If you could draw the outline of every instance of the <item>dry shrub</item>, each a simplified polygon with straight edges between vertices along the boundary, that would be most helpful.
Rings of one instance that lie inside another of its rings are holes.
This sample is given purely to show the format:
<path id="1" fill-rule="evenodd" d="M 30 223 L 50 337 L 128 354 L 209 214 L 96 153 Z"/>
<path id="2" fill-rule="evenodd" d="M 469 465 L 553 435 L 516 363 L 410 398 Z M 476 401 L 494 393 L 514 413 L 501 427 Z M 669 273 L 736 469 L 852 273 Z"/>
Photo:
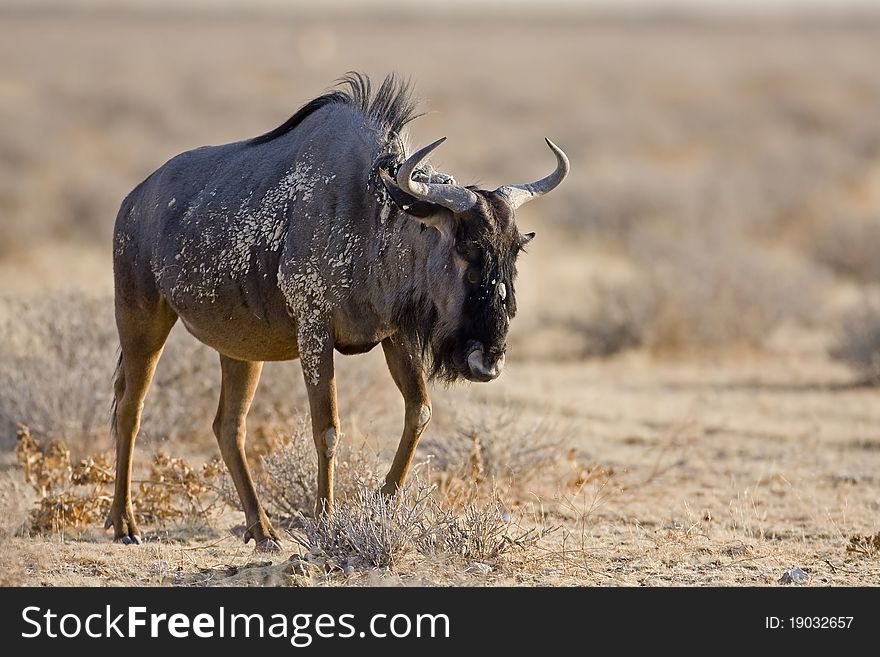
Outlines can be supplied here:
<path id="1" fill-rule="evenodd" d="M 875 557 L 880 555 L 880 532 L 870 535 L 857 535 L 851 536 L 847 547 L 847 551 L 869 557 Z"/>
<path id="2" fill-rule="evenodd" d="M 306 440 L 305 424 L 294 427 L 289 435 L 282 435 L 275 450 L 259 458 L 260 471 L 256 481 L 257 492 L 268 514 L 288 521 L 302 512 L 314 507 L 317 489 L 316 481 L 317 461 L 314 446 L 311 440 Z"/>
<path id="3" fill-rule="evenodd" d="M 829 349 L 829 356 L 848 365 L 867 381 L 876 384 L 880 383 L 880 298 L 866 295 L 860 304 L 846 312 L 841 321 L 838 335 Z"/>
<path id="4" fill-rule="evenodd" d="M 37 442 L 30 434 L 28 427 L 21 425 L 17 437 L 18 443 L 15 449 L 17 459 L 24 472 L 25 482 L 32 485 L 40 496 L 44 496 L 70 478 L 72 473 L 69 450 L 59 441 L 52 441 L 44 450 L 40 448 Z"/>
<path id="5" fill-rule="evenodd" d="M 740 346 L 762 348 L 773 331 L 787 323 L 813 325 L 822 320 L 823 295 L 830 280 L 825 271 L 787 252 L 770 250 L 731 235 L 700 229 L 681 236 L 671 237 L 644 229 L 631 237 L 629 248 L 636 274 L 617 281 L 597 280 L 588 288 L 580 314 L 554 320 L 576 334 L 568 353 L 574 351 L 587 358 L 608 357 L 627 350 L 645 348 L 655 352 L 686 350 L 710 350 Z"/>
<path id="6" fill-rule="evenodd" d="M 36 533 L 55 532 L 101 525 L 109 512 L 112 496 L 110 488 L 115 476 L 110 457 L 102 452 L 83 459 L 74 467 L 71 462 L 70 451 L 62 441 L 56 440 L 43 447 L 32 437 L 27 427 L 21 426 L 15 452 L 25 480 L 38 492 L 38 507 L 31 512 L 30 530 Z M 160 453 L 152 461 L 148 480 L 134 482 L 139 485 L 140 495 L 134 495 L 134 511 L 139 521 L 150 523 L 177 518 L 206 517 L 222 498 L 218 493 L 217 483 L 223 467 L 216 459 L 195 470 L 185 460 L 172 458 Z"/>
<path id="7" fill-rule="evenodd" d="M 880 258 L 876 255 L 880 243 L 880 219 L 876 217 L 853 219 L 848 217 L 834 216 L 818 226 L 811 236 L 811 243 L 809 247 L 815 260 L 838 274 L 862 283 L 871 283 L 880 282 Z"/>
<path id="8" fill-rule="evenodd" d="M 331 568 L 394 568 L 407 555 L 442 556 L 454 562 L 473 561 L 497 563 L 513 549 L 529 550 L 556 528 L 543 526 L 524 527 L 522 519 L 513 520 L 494 487 L 487 487 L 487 500 L 462 502 L 446 494 L 438 495 L 436 486 L 423 483 L 420 478 L 390 499 L 381 494 L 376 466 L 356 453 L 340 454 L 337 506 L 332 516 L 303 514 L 315 502 L 313 450 L 306 448 L 306 424 L 301 421 L 294 437 L 282 440 L 277 450 L 261 458 L 263 468 L 258 479 L 266 508 L 295 528 L 291 535 L 315 557 L 322 559 Z M 30 529 L 37 533 L 66 531 L 101 525 L 113 501 L 110 488 L 114 478 L 110 457 L 100 452 L 72 466 L 69 449 L 57 439 L 42 448 L 25 427 L 20 428 L 16 453 L 24 478 L 39 493 L 38 507 L 32 511 Z M 135 514 L 140 522 L 151 524 L 171 520 L 206 519 L 223 504 L 237 503 L 224 466 L 217 458 L 196 469 L 182 458 L 172 458 L 160 452 L 154 457 L 146 479 L 134 481 L 140 491 L 133 500 Z M 495 467 L 490 456 L 486 473 Z M 447 481 L 457 475 L 446 474 Z"/>
<path id="9" fill-rule="evenodd" d="M 455 563 L 465 560 L 496 563 L 513 549 L 527 550 L 553 530 L 542 526 L 525 529 L 522 518 L 514 521 L 502 498 L 521 499 L 529 495 L 529 488 L 574 472 L 573 458 L 559 446 L 567 439 L 566 432 L 546 419 L 528 420 L 511 408 L 480 407 L 459 419 L 460 430 L 452 440 L 426 439 L 419 452 L 428 455 L 428 461 L 414 466 L 410 483 L 391 500 L 381 494 L 378 461 L 364 456 L 368 450 L 342 451 L 337 455 L 336 504 L 332 517 L 311 515 L 315 499 L 315 457 L 308 421 L 301 417 L 290 436 L 285 436 L 275 452 L 263 457 L 260 478 L 261 498 L 270 512 L 285 519 L 294 536 L 313 556 L 324 560 L 333 568 L 394 568 L 407 556 L 443 557 Z"/>
<path id="10" fill-rule="evenodd" d="M 226 502 L 224 491 L 218 489 L 216 483 L 226 470 L 218 458 L 208 462 L 199 469 L 193 468 L 185 459 L 170 457 L 162 452 L 158 452 L 151 463 L 148 479 L 138 482 L 139 495 L 133 496 L 133 505 L 136 516 L 144 522 L 151 523 L 177 518 L 200 517 L 204 518 L 208 517 L 210 509 L 220 501 Z M 208 493 L 219 493 L 205 498 Z"/>
<path id="11" fill-rule="evenodd" d="M 325 560 L 327 566 L 344 570 L 355 568 L 395 568 L 406 556 L 417 554 L 431 558 L 442 557 L 458 565 L 475 561 L 497 563 L 513 549 L 526 550 L 535 546 L 557 527 L 524 528 L 497 499 L 484 503 L 470 503 L 459 511 L 448 506 L 434 494 L 435 488 L 418 479 L 389 499 L 377 489 L 360 479 L 354 493 L 336 506 L 331 516 L 320 515 L 316 518 L 303 518 L 293 536 L 309 553 L 311 557 Z"/>
<path id="12" fill-rule="evenodd" d="M 109 510 L 112 499 L 105 494 L 105 487 L 112 480 L 106 459 L 101 456 L 82 461 L 75 469 L 71 466 L 70 452 L 62 441 L 56 439 L 42 449 L 25 426 L 20 426 L 15 453 L 22 470 L 24 478 L 38 493 L 38 508 L 32 511 L 30 529 L 36 533 L 61 531 L 72 528 L 81 528 L 102 522 Z"/>
<path id="13" fill-rule="evenodd" d="M 531 418 L 511 404 L 498 408 L 480 404 L 457 418 L 458 430 L 455 434 L 427 439 L 420 449 L 428 458 L 419 474 L 437 487 L 434 498 L 450 515 L 464 530 L 457 532 L 453 524 L 444 536 L 454 543 L 456 536 L 467 537 L 480 533 L 476 524 L 468 524 L 468 519 L 495 518 L 496 528 L 500 528 L 500 518 L 509 525 L 510 515 L 504 508 L 523 510 L 548 503 L 557 506 L 587 489 L 603 491 L 616 476 L 614 469 L 590 462 L 577 450 L 567 445 L 575 441 L 575 424 L 546 416 Z M 505 533 L 505 540 L 511 545 L 529 543 L 529 531 L 514 537 Z M 533 513 L 532 521 L 542 523 L 543 511 Z M 474 552 L 469 548 L 451 551 L 455 553 Z"/>
<path id="14" fill-rule="evenodd" d="M 309 419 L 302 415 L 294 418 L 288 426 L 288 432 L 281 435 L 274 450 L 260 457 L 260 470 L 256 483 L 259 495 L 268 513 L 276 518 L 284 525 L 303 514 L 313 513 L 317 496 L 317 460 Z M 363 444 L 358 450 L 346 445 L 341 445 L 337 452 L 334 475 L 334 491 L 336 498 L 342 501 L 357 493 L 362 483 L 377 489 L 380 485 L 378 455 Z"/>
<path id="15" fill-rule="evenodd" d="M 821 272 L 796 259 L 727 237 L 714 238 L 706 233 L 671 240 L 644 238 L 633 244 L 633 257 L 644 266 L 646 282 L 654 299 L 647 326 L 642 328 L 642 341 L 649 348 L 660 351 L 685 348 L 709 349 L 732 345 L 762 346 L 770 333 L 785 322 L 808 323 L 816 321 L 820 290 L 826 281 Z"/>
<path id="16" fill-rule="evenodd" d="M 26 423 L 39 437 L 62 440 L 75 452 L 83 454 L 110 446 L 109 413 L 118 344 L 112 297 L 93 297 L 80 292 L 66 292 L 35 300 L 5 299 L 0 302 L 0 330 L 7 338 L 0 347 L 0 444 L 11 444 L 17 424 Z M 209 435 L 211 420 L 218 393 L 219 369 L 209 350 L 181 331 L 175 331 L 164 352 L 147 399 L 141 432 L 145 438 L 170 438 L 187 437 L 200 431 Z"/>
<path id="17" fill-rule="evenodd" d="M 294 538 L 313 555 L 318 555 L 330 561 L 331 565 L 342 569 L 367 567 L 391 568 L 413 550 L 423 533 L 430 509 L 430 489 L 419 488 L 413 493 L 411 488 L 401 491 L 392 499 L 386 498 L 379 489 L 362 482 L 348 498 L 339 502 L 331 515 L 320 514 L 315 518 L 303 518 L 298 533 L 293 534 Z"/>
<path id="18" fill-rule="evenodd" d="M 461 511 L 445 508 L 435 499 L 432 504 L 431 514 L 423 526 L 416 545 L 419 552 L 426 556 L 442 556 L 462 559 L 466 562 L 496 563 L 514 548 L 525 550 L 537 545 L 539 541 L 557 530 L 556 526 L 523 527 L 522 519 L 515 520 L 510 512 L 500 500 L 494 499 L 482 503 L 470 502 Z"/>
<path id="19" fill-rule="evenodd" d="M 580 350 L 581 356 L 587 358 L 608 357 L 624 351 L 641 347 L 646 339 L 646 332 L 657 312 L 657 299 L 651 286 L 640 282 L 628 282 L 615 285 L 605 282 L 596 282 L 593 286 L 592 301 L 587 305 L 588 310 L 579 317 L 568 320 L 570 327 L 581 337 L 582 345 Z"/>
<path id="20" fill-rule="evenodd" d="M 69 445 L 107 445 L 107 416 L 112 392 L 111 377 L 115 359 L 116 333 L 111 300 L 72 293 L 58 293 L 36 300 L 0 299 L 0 332 L 4 337 L 0 344 L 0 447 L 9 448 L 14 444 L 17 424 L 26 423 L 38 436 L 65 441 Z"/>

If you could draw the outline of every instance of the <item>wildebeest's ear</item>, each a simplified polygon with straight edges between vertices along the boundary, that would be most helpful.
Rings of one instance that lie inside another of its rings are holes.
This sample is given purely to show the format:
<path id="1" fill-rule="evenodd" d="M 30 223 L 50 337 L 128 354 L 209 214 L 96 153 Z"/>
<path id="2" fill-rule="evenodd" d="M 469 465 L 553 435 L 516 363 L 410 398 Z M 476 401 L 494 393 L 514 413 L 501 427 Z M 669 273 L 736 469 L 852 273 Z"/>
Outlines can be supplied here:
<path id="1" fill-rule="evenodd" d="M 409 215 L 419 219 L 426 219 L 441 214 L 444 209 L 435 204 L 417 199 L 401 189 L 385 169 L 379 168 L 379 175 L 389 194 L 396 205 L 402 210 Z"/>
<path id="2" fill-rule="evenodd" d="M 521 234 L 519 238 L 519 246 L 522 248 L 532 240 L 535 236 L 535 232 L 528 232 L 530 233 Z"/>

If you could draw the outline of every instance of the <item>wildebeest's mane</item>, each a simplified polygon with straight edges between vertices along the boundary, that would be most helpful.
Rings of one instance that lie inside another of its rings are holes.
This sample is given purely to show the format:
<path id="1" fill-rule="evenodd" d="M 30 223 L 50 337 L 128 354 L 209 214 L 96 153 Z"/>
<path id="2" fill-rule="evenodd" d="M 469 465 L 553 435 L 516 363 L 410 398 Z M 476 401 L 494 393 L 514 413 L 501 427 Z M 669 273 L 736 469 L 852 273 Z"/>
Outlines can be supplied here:
<path id="1" fill-rule="evenodd" d="M 325 106 L 340 103 L 356 108 L 378 125 L 387 129 L 390 134 L 398 135 L 406 124 L 421 115 L 416 111 L 417 104 L 413 96 L 410 84 L 392 73 L 386 76 L 379 88 L 374 95 L 372 82 L 367 75 L 357 72 L 349 72 L 337 81 L 338 86 L 347 88 L 333 90 L 308 102 L 286 121 L 274 129 L 248 141 L 252 144 L 261 144 L 272 140 L 292 131 L 309 116 Z"/>
<path id="2" fill-rule="evenodd" d="M 375 95 L 372 92 L 372 82 L 367 75 L 356 72 L 350 72 L 338 80 L 338 86 L 348 86 L 347 91 L 341 91 L 347 103 L 355 107 L 378 124 L 387 128 L 391 133 L 399 134 L 405 125 L 419 116 L 410 83 L 401 79 L 393 73 L 386 76 Z"/>

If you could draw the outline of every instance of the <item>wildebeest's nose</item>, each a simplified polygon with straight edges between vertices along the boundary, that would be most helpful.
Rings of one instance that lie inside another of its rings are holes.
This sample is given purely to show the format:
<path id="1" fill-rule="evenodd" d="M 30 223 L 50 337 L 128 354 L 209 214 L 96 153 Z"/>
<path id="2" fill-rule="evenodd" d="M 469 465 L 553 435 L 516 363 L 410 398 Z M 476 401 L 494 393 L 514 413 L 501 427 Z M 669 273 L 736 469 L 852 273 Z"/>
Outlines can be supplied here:
<path id="1" fill-rule="evenodd" d="M 505 354 L 500 355 L 494 362 L 489 362 L 481 345 L 469 353 L 467 361 L 470 372 L 474 381 L 487 382 L 496 379 L 500 374 L 503 368 L 505 361 Z"/>

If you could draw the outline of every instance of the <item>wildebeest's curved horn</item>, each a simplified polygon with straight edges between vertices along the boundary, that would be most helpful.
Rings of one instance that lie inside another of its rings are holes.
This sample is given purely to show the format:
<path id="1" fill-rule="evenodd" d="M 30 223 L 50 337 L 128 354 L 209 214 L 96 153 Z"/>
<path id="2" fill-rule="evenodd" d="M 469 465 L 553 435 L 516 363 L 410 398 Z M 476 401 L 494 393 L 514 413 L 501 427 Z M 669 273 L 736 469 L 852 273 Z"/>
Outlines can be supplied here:
<path id="1" fill-rule="evenodd" d="M 557 166 L 554 172 L 544 178 L 530 184 L 508 185 L 500 187 L 495 191 L 506 196 L 511 207 L 515 209 L 527 202 L 550 191 L 560 184 L 568 174 L 570 169 L 570 163 L 565 153 L 548 138 L 544 139 L 557 158 Z"/>
<path id="2" fill-rule="evenodd" d="M 416 167 L 436 148 L 445 141 L 446 136 L 412 154 L 400 167 L 396 177 L 397 185 L 404 191 L 418 199 L 440 205 L 456 213 L 466 212 L 476 204 L 477 197 L 474 192 L 466 188 L 451 184 L 426 183 L 412 180 L 411 176 Z"/>

